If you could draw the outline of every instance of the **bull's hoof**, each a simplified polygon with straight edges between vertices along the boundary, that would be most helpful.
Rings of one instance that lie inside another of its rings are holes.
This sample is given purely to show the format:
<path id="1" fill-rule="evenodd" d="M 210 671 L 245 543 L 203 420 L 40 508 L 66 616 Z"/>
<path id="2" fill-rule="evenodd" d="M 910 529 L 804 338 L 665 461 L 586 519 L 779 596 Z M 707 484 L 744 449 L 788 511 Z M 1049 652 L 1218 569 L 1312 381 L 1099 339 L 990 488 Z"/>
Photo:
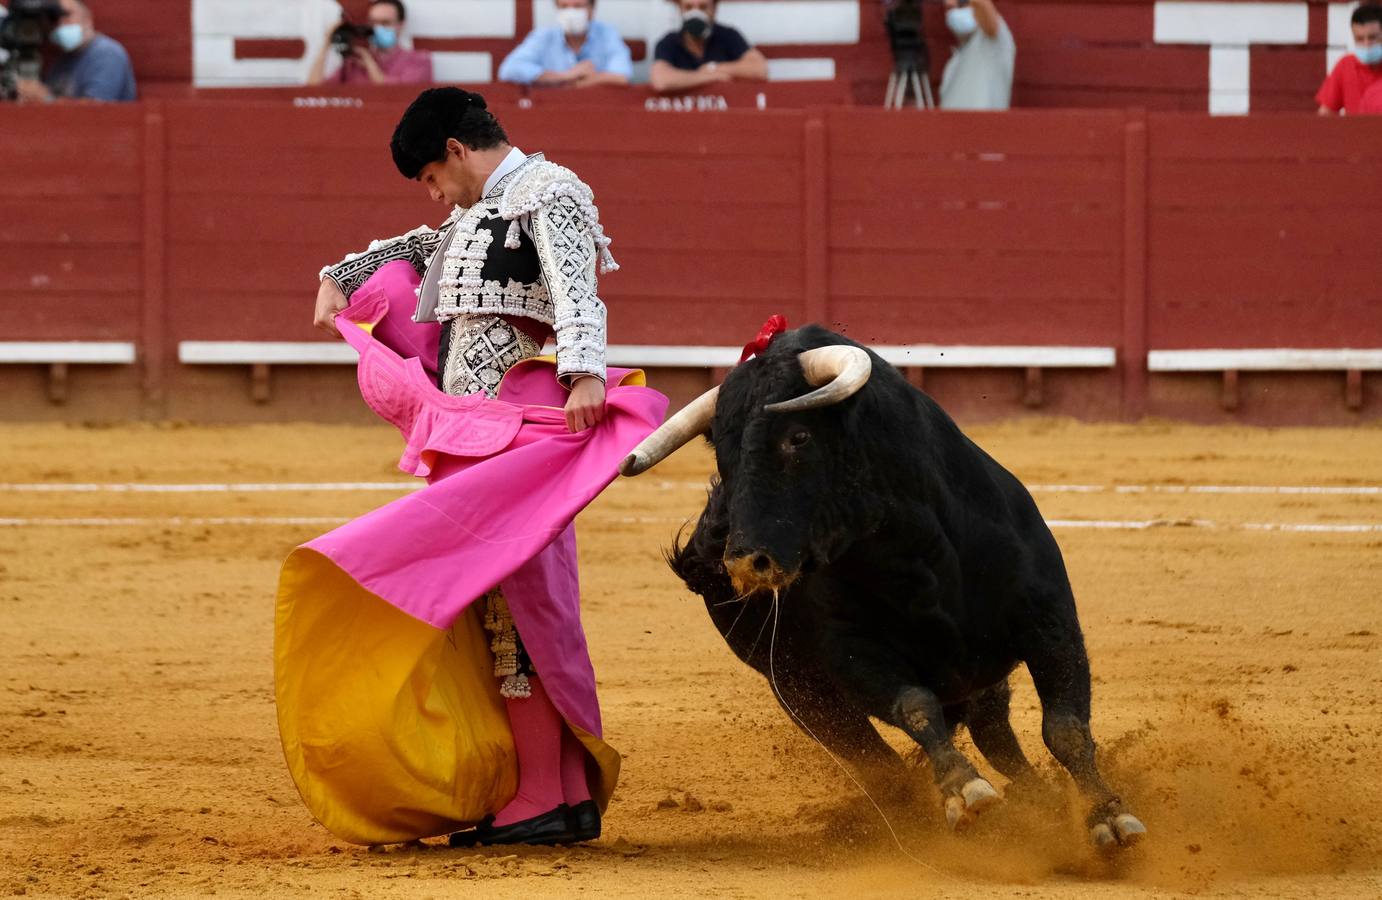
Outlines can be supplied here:
<path id="1" fill-rule="evenodd" d="M 999 803 L 1000 798 L 996 790 L 985 778 L 973 778 L 965 784 L 959 794 L 946 797 L 945 810 L 948 823 L 952 830 L 961 832 L 968 828 L 981 813 Z"/>
<path id="2" fill-rule="evenodd" d="M 1147 835 L 1146 826 L 1136 817 L 1127 813 L 1121 813 L 1095 823 L 1090 830 L 1091 840 L 1098 849 L 1108 851 L 1135 846 Z"/>

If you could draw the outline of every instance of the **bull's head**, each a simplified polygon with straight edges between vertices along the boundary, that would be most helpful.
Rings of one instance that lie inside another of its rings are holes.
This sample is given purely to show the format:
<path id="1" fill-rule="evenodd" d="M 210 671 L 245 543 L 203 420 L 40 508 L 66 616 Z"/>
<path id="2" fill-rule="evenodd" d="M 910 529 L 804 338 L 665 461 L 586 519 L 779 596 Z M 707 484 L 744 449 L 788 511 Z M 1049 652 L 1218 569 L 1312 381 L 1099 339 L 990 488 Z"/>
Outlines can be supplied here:
<path id="1" fill-rule="evenodd" d="M 624 475 L 640 474 L 700 434 L 711 434 L 729 519 L 724 566 L 739 594 L 787 588 L 810 562 L 824 562 L 852 524 L 846 507 L 857 500 L 849 490 L 851 468 L 849 440 L 840 405 L 865 387 L 873 370 L 870 355 L 861 347 L 837 344 L 801 350 L 794 341 L 778 339 L 768 352 L 734 370 L 726 381 L 686 406 L 632 451 L 620 467 Z"/>

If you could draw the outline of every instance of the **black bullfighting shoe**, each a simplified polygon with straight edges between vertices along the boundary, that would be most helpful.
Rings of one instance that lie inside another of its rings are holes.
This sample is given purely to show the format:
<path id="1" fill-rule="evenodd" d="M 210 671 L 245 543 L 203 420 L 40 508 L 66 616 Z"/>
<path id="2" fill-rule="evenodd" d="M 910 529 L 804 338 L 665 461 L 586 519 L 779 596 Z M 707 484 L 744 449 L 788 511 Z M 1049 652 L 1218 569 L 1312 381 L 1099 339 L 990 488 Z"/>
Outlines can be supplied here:
<path id="1" fill-rule="evenodd" d="M 465 847 L 479 845 L 527 844 L 532 845 L 547 845 L 569 843 L 573 840 L 570 819 L 570 808 L 564 803 L 549 812 L 503 826 L 495 826 L 491 815 L 474 828 L 450 835 L 448 842 L 451 847 Z"/>
<path id="2" fill-rule="evenodd" d="M 581 842 L 594 840 L 599 838 L 601 833 L 601 816 L 598 806 L 594 800 L 587 800 L 570 807 L 570 827 L 573 842 Z"/>

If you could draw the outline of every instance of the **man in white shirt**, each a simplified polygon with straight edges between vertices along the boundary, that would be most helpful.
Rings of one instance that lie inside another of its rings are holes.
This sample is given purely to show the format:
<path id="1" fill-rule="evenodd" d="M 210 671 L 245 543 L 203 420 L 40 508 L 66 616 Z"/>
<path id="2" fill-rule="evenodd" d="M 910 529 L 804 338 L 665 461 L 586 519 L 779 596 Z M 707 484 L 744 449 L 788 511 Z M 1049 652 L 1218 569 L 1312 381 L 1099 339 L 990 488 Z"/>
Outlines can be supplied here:
<path id="1" fill-rule="evenodd" d="M 940 88 L 940 108 L 945 109 L 978 110 L 1001 110 L 1010 108 L 1016 48 L 1012 34 L 991 0 L 946 0 L 946 23 L 959 42 L 945 67 Z"/>

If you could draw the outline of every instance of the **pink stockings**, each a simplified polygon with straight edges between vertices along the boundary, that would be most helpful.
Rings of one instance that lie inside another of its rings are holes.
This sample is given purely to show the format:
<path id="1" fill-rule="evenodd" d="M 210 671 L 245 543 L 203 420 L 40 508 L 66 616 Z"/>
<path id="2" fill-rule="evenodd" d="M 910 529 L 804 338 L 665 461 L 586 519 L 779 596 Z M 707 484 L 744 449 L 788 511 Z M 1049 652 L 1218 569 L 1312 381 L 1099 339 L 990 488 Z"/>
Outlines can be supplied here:
<path id="1" fill-rule="evenodd" d="M 586 770 L 587 753 L 580 741 L 569 729 L 563 727 L 561 767 L 561 777 L 564 800 L 568 805 L 573 806 L 591 799 Z"/>
<path id="2" fill-rule="evenodd" d="M 506 704 L 518 758 L 519 787 L 512 801 L 495 815 L 494 826 L 503 826 L 547 813 L 564 803 L 572 805 L 590 799 L 585 772 L 586 753 L 579 741 L 570 731 L 549 698 L 538 677 L 530 676 L 531 697 L 507 699 Z"/>

